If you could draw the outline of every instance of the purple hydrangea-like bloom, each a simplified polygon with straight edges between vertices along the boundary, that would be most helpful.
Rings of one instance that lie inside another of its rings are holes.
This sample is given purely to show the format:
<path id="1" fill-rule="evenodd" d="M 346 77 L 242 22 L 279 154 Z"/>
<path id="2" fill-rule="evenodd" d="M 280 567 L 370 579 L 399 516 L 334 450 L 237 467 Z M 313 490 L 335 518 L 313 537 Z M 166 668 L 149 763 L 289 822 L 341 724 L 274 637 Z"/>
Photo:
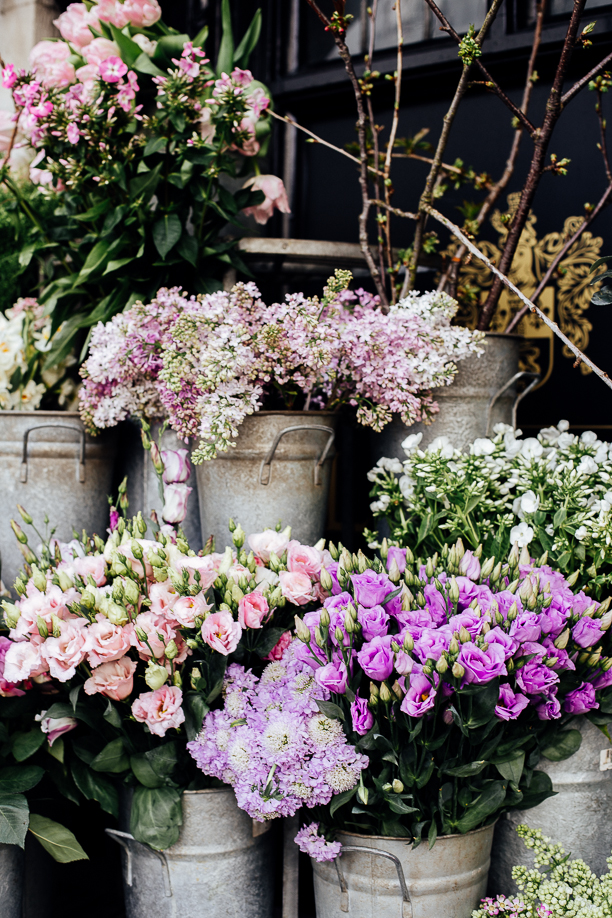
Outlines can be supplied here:
<path id="1" fill-rule="evenodd" d="M 382 606 L 378 605 L 370 608 L 359 607 L 357 611 L 358 613 L 358 620 L 362 627 L 362 633 L 365 640 L 370 641 L 375 637 L 379 637 L 387 635 L 389 628 L 389 618 L 385 610 Z"/>
<path id="2" fill-rule="evenodd" d="M 394 560 L 395 560 L 401 574 L 406 570 L 406 550 L 395 546 L 389 547 L 386 562 L 387 571 L 389 571 Z"/>
<path id="3" fill-rule="evenodd" d="M 563 705 L 563 710 L 567 713 L 574 715 L 584 714 L 600 706 L 595 697 L 595 687 L 589 682 L 582 682 L 580 686 L 566 695 Z"/>
<path id="4" fill-rule="evenodd" d="M 380 605 L 387 596 L 394 591 L 395 587 L 385 574 L 378 574 L 372 570 L 367 570 L 361 574 L 353 574 L 351 577 L 355 598 L 358 604 L 370 608 L 377 605 Z"/>
<path id="5" fill-rule="evenodd" d="M 354 701 L 351 705 L 351 715 L 353 728 L 358 734 L 365 735 L 371 728 L 374 722 L 374 718 L 372 713 L 369 708 L 367 699 L 362 698 L 357 694 Z"/>
<path id="6" fill-rule="evenodd" d="M 436 690 L 427 677 L 420 673 L 416 673 L 410 677 L 410 684 L 406 694 L 402 700 L 401 709 L 403 712 L 413 717 L 420 717 L 429 710 L 434 707 L 436 695 Z"/>
<path id="7" fill-rule="evenodd" d="M 536 712 L 539 719 L 544 720 L 558 719 L 561 715 L 561 706 L 556 694 L 552 693 L 548 694 L 542 703 L 536 706 Z"/>
<path id="8" fill-rule="evenodd" d="M 322 687 L 335 694 L 344 694 L 346 690 L 348 673 L 344 662 L 336 662 L 332 661 L 321 667 L 315 670 L 315 681 Z"/>
<path id="9" fill-rule="evenodd" d="M 528 694 L 532 695 L 548 693 L 559 680 L 558 676 L 555 672 L 536 660 L 532 660 L 518 671 L 516 677 L 517 684 Z"/>
<path id="10" fill-rule="evenodd" d="M 516 719 L 529 703 L 528 699 L 520 693 L 515 693 L 507 683 L 502 683 L 500 688 L 498 704 L 495 708 L 495 714 L 502 720 L 506 721 Z"/>
<path id="11" fill-rule="evenodd" d="M 602 635 L 601 627 L 598 620 L 594 620 L 589 617 L 582 617 L 574 626 L 572 630 L 572 636 L 575 643 L 584 648 L 593 646 L 601 639 Z"/>
<path id="12" fill-rule="evenodd" d="M 301 828 L 295 837 L 294 841 L 302 852 L 307 854 L 315 860 L 321 862 L 333 860 L 341 854 L 342 846 L 340 842 L 329 842 L 322 836 L 318 834 L 319 824 L 314 822 Z"/>
<path id="13" fill-rule="evenodd" d="M 371 641 L 364 644 L 361 650 L 357 653 L 357 659 L 365 674 L 372 679 L 376 679 L 381 681 L 387 679 L 391 674 L 393 670 L 393 652 L 390 646 L 390 640 L 383 637 L 375 637 Z"/>

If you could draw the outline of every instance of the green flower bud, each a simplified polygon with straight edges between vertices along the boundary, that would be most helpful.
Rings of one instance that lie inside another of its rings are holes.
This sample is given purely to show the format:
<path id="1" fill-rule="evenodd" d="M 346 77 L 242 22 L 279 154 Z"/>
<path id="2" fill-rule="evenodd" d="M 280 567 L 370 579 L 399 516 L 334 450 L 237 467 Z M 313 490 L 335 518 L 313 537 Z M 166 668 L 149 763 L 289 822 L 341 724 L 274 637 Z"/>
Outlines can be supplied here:
<path id="1" fill-rule="evenodd" d="M 153 691 L 154 691 L 162 687 L 168 679 L 169 675 L 165 667 L 158 664 L 151 660 L 148 663 L 145 673 L 145 681 L 148 687 Z"/>
<path id="2" fill-rule="evenodd" d="M 32 574 L 31 578 L 34 585 L 40 592 L 45 592 L 47 585 L 47 580 L 43 573 L 34 565 L 32 565 Z"/>
<path id="3" fill-rule="evenodd" d="M 438 660 L 435 667 L 437 672 L 441 675 L 448 671 L 448 664 L 444 656 L 441 656 Z"/>
<path id="4" fill-rule="evenodd" d="M 82 592 L 81 597 L 80 603 L 85 609 L 89 611 L 93 610 L 96 606 L 96 596 L 94 592 L 93 593 L 89 587 Z"/>
<path id="5" fill-rule="evenodd" d="M 434 572 L 434 566 L 432 562 L 431 558 L 427 560 L 426 567 L 426 575 L 429 581 L 433 578 Z"/>
<path id="6" fill-rule="evenodd" d="M 458 585 L 455 577 L 452 577 L 449 583 L 449 588 L 448 592 L 451 602 L 456 603 L 458 602 L 460 594 Z"/>
<path id="7" fill-rule="evenodd" d="M 518 608 L 515 600 L 510 607 L 507 614 L 507 621 L 513 621 L 516 619 L 518 612 Z"/>
<path id="8" fill-rule="evenodd" d="M 524 567 L 530 565 L 531 561 L 529 549 L 524 545 L 520 552 L 519 561 L 519 565 Z"/>
<path id="9" fill-rule="evenodd" d="M 198 641 L 197 640 L 192 638 L 188 638 L 185 643 L 186 643 L 188 647 L 192 650 L 194 650 L 198 649 L 199 645 Z M 194 671 L 195 673 L 195 668 Z"/>
<path id="10" fill-rule="evenodd" d="M 325 568 L 322 568 L 320 576 L 320 582 L 322 587 L 326 592 L 330 592 L 333 587 L 333 581 L 331 576 Z"/>
<path id="11" fill-rule="evenodd" d="M 397 794 L 401 794 L 404 790 L 404 784 L 397 778 L 393 780 L 392 785 L 393 792 Z"/>
<path id="12" fill-rule="evenodd" d="M 17 504 L 17 508 L 24 522 L 28 525 L 33 525 L 33 520 L 31 516 L 30 516 L 22 505 Z"/>
<path id="13" fill-rule="evenodd" d="M 61 621 L 53 612 L 51 617 L 52 627 L 52 633 L 53 637 L 58 638 L 61 636 Z"/>
<path id="14" fill-rule="evenodd" d="M 320 616 L 320 623 L 323 628 L 328 628 L 330 624 L 330 616 L 327 608 L 322 608 Z"/>
<path id="15" fill-rule="evenodd" d="M 334 633 L 336 641 L 337 641 L 339 645 L 342 645 L 344 641 L 344 634 L 342 630 L 339 626 L 337 626 Z M 324 646 L 323 644 L 319 646 Z"/>
<path id="16" fill-rule="evenodd" d="M 17 538 L 18 542 L 25 545 L 28 541 L 27 537 L 21 528 L 15 520 L 11 520 L 10 524 L 16 538 Z"/>
<path id="17" fill-rule="evenodd" d="M 128 623 L 130 619 L 127 611 L 124 606 L 112 601 L 108 603 L 106 611 L 106 616 L 111 623 L 118 626 L 122 626 Z"/>
<path id="18" fill-rule="evenodd" d="M 408 632 L 405 636 L 403 644 L 403 648 L 406 653 L 411 653 L 414 648 L 414 641 L 411 635 Z"/>
<path id="19" fill-rule="evenodd" d="M 235 528 L 232 534 L 232 539 L 235 546 L 240 549 L 244 544 L 246 536 L 245 532 L 239 523 Z"/>
<path id="20" fill-rule="evenodd" d="M 143 550 L 141 545 L 134 539 L 131 541 L 130 548 L 133 556 L 138 560 L 143 560 Z"/>
<path id="21" fill-rule="evenodd" d="M 392 791 L 393 787 L 391 783 L 387 782 L 386 783 L 382 785 L 382 791 L 386 793 L 390 793 Z"/>
<path id="22" fill-rule="evenodd" d="M 495 565 L 495 557 L 490 557 L 482 563 L 481 572 L 481 579 L 487 578 L 491 573 Z"/>
<path id="23" fill-rule="evenodd" d="M 20 610 L 12 603 L 5 600 L 2 603 L 2 607 L 4 611 L 4 620 L 8 628 L 12 629 L 17 626 L 20 616 Z"/>
<path id="24" fill-rule="evenodd" d="M 580 569 L 574 571 L 571 575 L 566 578 L 569 586 L 573 587 L 577 581 L 580 575 Z"/>
<path id="25" fill-rule="evenodd" d="M 140 591 L 138 586 L 132 579 L 126 579 L 123 583 L 123 591 L 125 600 L 133 606 L 137 605 L 140 595 Z"/>
<path id="26" fill-rule="evenodd" d="M 392 699 L 392 694 L 389 688 L 385 682 L 383 682 L 380 687 L 379 695 L 380 699 L 383 703 L 388 704 Z"/>
<path id="27" fill-rule="evenodd" d="M 452 655 L 458 654 L 459 650 L 459 643 L 457 638 L 453 636 L 450 642 L 449 647 L 449 653 L 454 654 Z"/>
<path id="28" fill-rule="evenodd" d="M 382 541 L 381 546 L 379 550 L 380 557 L 385 561 L 386 561 L 388 554 L 389 547 L 386 536 Z"/>
<path id="29" fill-rule="evenodd" d="M 328 548 L 333 561 L 338 561 L 339 556 L 340 554 L 338 549 L 333 542 L 330 541 Z"/>
<path id="30" fill-rule="evenodd" d="M 74 586 L 73 581 L 65 571 L 58 571 L 57 574 L 59 585 L 62 591 L 65 592 Z"/>
<path id="31" fill-rule="evenodd" d="M 465 671 L 463 666 L 459 662 L 455 662 L 452 667 L 451 671 L 453 676 L 458 679 L 463 678 Z"/>
<path id="32" fill-rule="evenodd" d="M 395 584 L 397 584 L 401 578 L 401 573 L 399 567 L 395 558 L 393 558 L 389 571 L 388 575 L 390 580 Z"/>
<path id="33" fill-rule="evenodd" d="M 40 635 L 44 639 L 48 638 L 49 632 L 46 622 L 41 616 L 37 616 L 37 628 Z"/>
<path id="34" fill-rule="evenodd" d="M 179 652 L 177 645 L 172 638 L 165 646 L 165 656 L 168 661 L 171 661 L 177 657 Z"/>
<path id="35" fill-rule="evenodd" d="M 367 805 L 369 796 L 368 789 L 364 785 L 360 784 L 357 791 L 357 796 L 361 803 Z"/>
<path id="36" fill-rule="evenodd" d="M 471 635 L 464 626 L 461 626 L 459 633 L 459 639 L 462 644 L 466 643 L 471 641 Z"/>

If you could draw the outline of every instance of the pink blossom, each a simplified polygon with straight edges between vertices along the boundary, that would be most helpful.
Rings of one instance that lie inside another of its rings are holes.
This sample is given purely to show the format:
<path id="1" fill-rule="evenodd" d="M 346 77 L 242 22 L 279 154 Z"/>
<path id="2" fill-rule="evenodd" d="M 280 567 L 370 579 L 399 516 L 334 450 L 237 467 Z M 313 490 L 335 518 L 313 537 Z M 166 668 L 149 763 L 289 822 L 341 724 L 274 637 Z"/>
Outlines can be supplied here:
<path id="1" fill-rule="evenodd" d="M 40 591 L 29 581 L 27 585 L 27 595 L 16 603 L 20 611 L 20 617 L 15 627 L 10 633 L 10 638 L 18 640 L 28 637 L 42 640 L 39 633 L 39 618 L 43 620 L 49 631 L 53 628 L 52 617 L 53 615 L 62 620 L 74 619 L 75 617 L 68 609 L 69 604 L 78 600 L 80 595 L 73 589 L 63 592 L 59 586 L 48 582 L 45 593 Z"/>
<path id="2" fill-rule="evenodd" d="M 206 555 L 204 556 L 185 556 L 178 559 L 175 566 L 179 573 L 184 570 L 188 571 L 190 585 L 198 585 L 204 593 L 211 587 L 217 578 L 218 574 L 215 565 L 215 555 Z M 196 579 L 196 573 L 200 576 Z"/>
<path id="3" fill-rule="evenodd" d="M 61 622 L 60 637 L 48 637 L 42 647 L 42 654 L 49 664 L 49 670 L 52 676 L 62 682 L 66 682 L 75 675 L 77 666 L 84 660 L 87 652 L 87 621 L 81 618 Z"/>
<path id="4" fill-rule="evenodd" d="M 133 676 L 137 666 L 136 662 L 125 656 L 118 660 L 104 663 L 94 669 L 90 678 L 85 681 L 84 688 L 86 694 L 90 695 L 98 693 L 115 701 L 121 701 L 128 697 L 133 689 Z"/>
<path id="5" fill-rule="evenodd" d="M 99 31 L 99 22 L 95 5 L 89 11 L 84 3 L 71 3 L 63 13 L 54 22 L 63 38 L 74 45 L 76 49 L 80 50 L 91 42 L 94 38 L 90 26 Z"/>
<path id="6" fill-rule="evenodd" d="M 252 119 L 247 116 L 240 121 L 237 131 L 247 135 L 241 142 L 232 145 L 231 149 L 235 149 L 243 155 L 251 157 L 257 155 L 260 150 L 260 145 L 256 138 L 255 126 Z M 260 176 L 255 177 L 260 179 Z"/>
<path id="7" fill-rule="evenodd" d="M 137 721 L 146 724 L 152 734 L 163 737 L 169 728 L 177 728 L 184 722 L 185 716 L 182 707 L 182 692 L 179 687 L 165 685 L 154 691 L 141 694 L 134 702 L 132 706 L 132 714 Z"/>
<path id="8" fill-rule="evenodd" d="M 270 556 L 273 553 L 280 557 L 288 547 L 289 541 L 285 533 L 268 529 L 263 532 L 249 535 L 247 540 L 250 547 L 258 558 L 266 564 L 270 561 Z"/>
<path id="9" fill-rule="evenodd" d="M 162 517 L 167 523 L 178 524 L 182 522 L 185 518 L 187 513 L 187 507 L 189 495 L 193 489 L 186 484 L 182 483 L 164 485 L 164 505 L 162 511 Z"/>
<path id="10" fill-rule="evenodd" d="M 266 224 L 276 208 L 282 213 L 291 213 L 283 181 L 275 175 L 259 175 L 247 180 L 244 187 L 249 187 L 254 191 L 262 191 L 265 196 L 264 202 L 244 209 L 245 215 L 252 215 L 259 224 Z"/>
<path id="11" fill-rule="evenodd" d="M 247 102 L 251 111 L 251 115 L 248 115 L 252 120 L 257 121 L 264 110 L 265 111 L 269 106 L 270 100 L 262 88 L 257 87 L 247 95 Z"/>
<path id="12" fill-rule="evenodd" d="M 135 99 L 135 92 L 128 86 L 122 86 L 117 95 L 117 103 L 123 111 L 130 112 L 133 103 Z"/>
<path id="13" fill-rule="evenodd" d="M 281 636 L 276 644 L 265 658 L 266 660 L 275 661 L 281 660 L 286 649 L 291 644 L 292 638 L 292 633 L 286 630 Z"/>
<path id="14" fill-rule="evenodd" d="M 115 42 L 105 38 L 95 38 L 88 46 L 83 49 L 82 54 L 88 65 L 96 65 L 97 68 L 102 62 L 119 54 L 119 48 Z"/>
<path id="15" fill-rule="evenodd" d="M 161 8 L 157 0 L 125 0 L 123 7 L 129 23 L 136 28 L 149 28 L 161 18 L 162 12 Z"/>
<path id="16" fill-rule="evenodd" d="M 129 17 L 125 5 L 117 0 L 98 0 L 97 13 L 100 20 L 112 23 L 116 28 L 123 29 L 129 22 Z"/>
<path id="17" fill-rule="evenodd" d="M 58 718 L 46 717 L 46 711 L 42 711 L 41 713 L 35 716 L 35 720 L 40 722 L 40 727 L 42 732 L 48 735 L 49 746 L 52 746 L 56 739 L 65 733 L 69 732 L 77 727 L 78 723 L 76 719 L 69 716 Z"/>
<path id="18" fill-rule="evenodd" d="M 17 80 L 17 75 L 14 68 L 14 64 L 8 64 L 2 71 L 2 86 L 7 89 L 12 89 L 15 84 Z"/>
<path id="19" fill-rule="evenodd" d="M 87 642 L 87 659 L 92 667 L 96 667 L 103 663 L 117 660 L 126 654 L 131 646 L 130 634 L 126 629 L 112 624 L 104 615 L 99 612 L 96 616 L 96 622 L 88 627 Z"/>
<path id="20" fill-rule="evenodd" d="M 253 74 L 248 70 L 242 70 L 236 66 L 231 74 L 231 78 L 235 84 L 241 87 L 247 87 L 253 80 Z"/>
<path id="21" fill-rule="evenodd" d="M 123 76 L 127 73 L 128 67 L 118 56 L 112 56 L 102 61 L 99 66 L 99 73 L 102 80 L 109 83 L 116 83 L 120 81 Z"/>
<path id="22" fill-rule="evenodd" d="M 231 614 L 226 611 L 210 614 L 201 627 L 201 634 L 204 641 L 213 649 L 224 655 L 228 655 L 236 650 L 242 634 L 242 628 L 240 624 L 234 621 Z"/>
<path id="23" fill-rule="evenodd" d="M 182 627 L 191 628 L 195 626 L 196 618 L 200 617 L 204 617 L 211 607 L 206 601 L 203 593 L 199 593 L 195 596 L 182 596 L 177 599 L 172 609 L 171 614 L 172 618 Z"/>
<path id="24" fill-rule="evenodd" d="M 125 544 L 117 546 L 117 552 L 123 556 L 125 561 L 126 566 L 130 567 L 138 576 L 143 577 L 146 572 L 146 577 L 150 579 L 153 577 L 153 570 L 147 558 L 147 554 L 149 550 L 157 551 L 160 544 L 153 540 L 141 539 L 136 540 L 142 550 L 143 554 L 142 560 L 135 558 L 130 545 Z"/>
<path id="25" fill-rule="evenodd" d="M 75 68 L 68 60 L 71 53 L 69 46 L 63 42 L 41 41 L 35 45 L 30 54 L 30 62 L 32 70 L 39 78 L 46 87 L 65 87 L 75 81 Z"/>
<path id="26" fill-rule="evenodd" d="M 97 587 L 103 586 L 106 582 L 106 574 L 107 572 L 106 561 L 103 555 L 89 555 L 84 557 L 77 557 L 70 561 L 62 561 L 58 566 L 58 571 L 65 571 L 71 579 L 78 575 L 87 583 L 89 575 L 92 577 Z"/>
<path id="27" fill-rule="evenodd" d="M 190 478 L 191 472 L 191 468 L 188 449 L 180 449 L 178 450 L 162 450 L 161 455 L 164 466 L 163 476 L 163 480 L 165 484 L 176 483 L 184 483 Z"/>
<path id="28" fill-rule="evenodd" d="M 312 584 L 310 578 L 305 574 L 297 572 L 281 571 L 279 576 L 282 595 L 289 601 L 297 605 L 304 605 L 311 601 L 313 597 Z"/>
<path id="29" fill-rule="evenodd" d="M 163 616 L 170 613 L 172 607 L 179 595 L 176 591 L 171 582 L 167 580 L 163 582 L 150 584 L 149 592 L 149 596 L 151 603 L 150 611 L 157 616 Z"/>
<path id="30" fill-rule="evenodd" d="M 4 672 L 3 677 L 8 683 L 17 684 L 27 679 L 43 672 L 48 668 L 42 658 L 40 644 L 35 644 L 29 641 L 14 642 L 7 650 L 4 659 Z"/>
<path id="31" fill-rule="evenodd" d="M 258 591 L 253 591 L 245 595 L 240 599 L 238 609 L 238 621 L 243 628 L 259 629 L 269 612 L 269 606 L 267 601 L 263 594 Z"/>
<path id="32" fill-rule="evenodd" d="M 7 697 L 25 695 L 24 691 L 20 689 L 18 685 L 7 681 L 4 674 L 5 660 L 6 655 L 13 642 L 4 636 L 0 636 L 0 697 Z"/>
<path id="33" fill-rule="evenodd" d="M 67 129 L 67 137 L 68 141 L 72 144 L 77 144 L 79 140 L 80 135 L 80 131 L 75 123 L 70 123 Z"/>
<path id="34" fill-rule="evenodd" d="M 287 555 L 287 566 L 289 571 L 303 573 L 312 579 L 320 573 L 322 564 L 322 552 L 315 548 L 301 545 L 298 541 L 292 540 L 289 544 Z"/>
<path id="35" fill-rule="evenodd" d="M 131 631 L 131 642 L 137 649 L 142 659 L 148 659 L 152 655 L 158 659 L 164 656 L 166 644 L 177 638 L 177 633 L 168 620 L 157 616 L 151 610 L 140 614 L 135 618 L 134 627 Z M 143 633 L 144 637 L 139 636 L 139 632 Z"/>

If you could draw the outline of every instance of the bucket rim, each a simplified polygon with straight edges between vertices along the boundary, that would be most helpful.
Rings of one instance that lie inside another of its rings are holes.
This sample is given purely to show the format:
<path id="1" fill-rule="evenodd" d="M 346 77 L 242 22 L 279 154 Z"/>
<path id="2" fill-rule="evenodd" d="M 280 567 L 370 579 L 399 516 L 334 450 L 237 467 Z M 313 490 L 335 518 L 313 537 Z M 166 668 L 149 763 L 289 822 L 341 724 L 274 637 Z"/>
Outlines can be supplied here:
<path id="1" fill-rule="evenodd" d="M 194 790 L 184 790 L 182 795 L 200 795 L 209 794 L 230 793 L 234 794 L 233 787 L 225 786 L 221 788 L 209 788 Z"/>
<path id="2" fill-rule="evenodd" d="M 370 839 L 383 840 L 395 842 L 405 842 L 407 846 L 412 847 L 412 843 L 405 838 L 392 836 L 366 835 L 367 834 L 349 832 L 339 829 L 337 835 L 341 835 L 350 836 L 362 839 Z M 437 836 L 436 840 L 436 844 L 447 839 L 466 838 L 473 837 L 474 835 L 488 831 L 494 828 L 497 823 L 497 819 L 489 824 L 465 833 L 459 833 Z"/>
<path id="3" fill-rule="evenodd" d="M 11 417 L 26 417 L 30 418 L 45 417 L 58 417 L 82 420 L 78 411 L 46 410 L 23 411 L 0 409 L 0 416 Z"/>

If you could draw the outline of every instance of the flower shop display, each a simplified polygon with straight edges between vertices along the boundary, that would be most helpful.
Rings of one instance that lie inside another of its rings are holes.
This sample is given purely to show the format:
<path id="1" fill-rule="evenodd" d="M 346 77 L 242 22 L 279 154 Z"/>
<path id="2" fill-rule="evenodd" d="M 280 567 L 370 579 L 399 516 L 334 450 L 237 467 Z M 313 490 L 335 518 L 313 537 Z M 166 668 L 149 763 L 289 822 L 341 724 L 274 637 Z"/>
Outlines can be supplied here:
<path id="1" fill-rule="evenodd" d="M 238 284 L 232 291 L 189 298 L 177 289 L 160 291 L 150 305 L 139 304 L 93 331 L 90 355 L 82 370 L 81 414 L 90 431 L 113 425 L 127 416 L 166 417 L 178 436 L 195 440 L 192 458 L 198 467 L 203 539 L 212 533 L 218 541 L 223 538 L 225 516 L 231 511 L 252 526 L 275 525 L 279 518 L 294 520 L 302 541 L 315 541 L 322 533 L 329 475 L 325 460 L 330 454 L 333 419 L 328 413 L 346 406 L 356 410 L 358 421 L 379 431 L 398 412 L 406 423 L 429 417 L 438 409 L 430 390 L 452 381 L 457 361 L 480 351 L 480 335 L 449 325 L 457 305 L 445 295 L 411 295 L 386 316 L 379 309 L 378 299 L 363 291 L 349 292 L 350 272 L 338 271 L 328 282 L 321 300 L 293 293 L 281 304 L 265 305 L 254 283 Z M 313 435 L 312 427 L 325 428 Z"/>
<path id="2" fill-rule="evenodd" d="M 159 3 L 101 2 L 72 4 L 55 22 L 63 38 L 39 42 L 31 52 L 31 71 L 18 71 L 8 62 L 3 71 L 3 85 L 12 92 L 15 114 L 0 179 L 18 201 L 24 226 L 20 264 L 27 268 L 35 259 L 40 265 L 44 284 L 38 300 L 52 316 L 53 335 L 47 365 L 51 368 L 85 340 L 83 331 L 123 310 L 138 299 L 150 300 L 161 286 L 183 283 L 196 292 L 220 289 L 220 278 L 227 265 L 243 266 L 234 249 L 237 241 L 221 234 L 227 224 L 243 229 L 240 212 L 270 213 L 275 208 L 288 209 L 277 178 L 260 175 L 259 157 L 265 154 L 270 127 L 266 112 L 270 104 L 269 94 L 246 67 L 261 30 L 261 12 L 257 13 L 238 46 L 234 47 L 229 0 L 222 2 L 223 33 L 217 61 L 213 65 L 204 52 L 207 28 L 192 39 L 163 24 Z M 8 164 L 13 148 L 31 152 L 30 179 L 56 202 L 51 215 L 39 213 L 35 198 L 24 195 Z M 273 200 L 266 196 L 270 178 L 276 181 Z"/>
<path id="3" fill-rule="evenodd" d="M 612 498 L 610 445 L 589 430 L 579 436 L 570 433 L 568 421 L 560 421 L 556 427 L 543 428 L 536 437 L 523 437 L 520 431 L 503 424 L 496 427 L 492 438 L 477 438 L 462 452 L 447 438 L 437 438 L 422 451 L 420 435 L 410 436 L 403 443 L 406 459 L 382 458 L 367 476 L 372 483 L 372 510 L 376 518 L 388 521 L 390 542 L 429 553 L 439 550 L 446 541 L 459 537 L 472 549 L 482 542 L 486 554 L 503 555 L 514 542 L 537 557 L 547 551 L 551 564 L 592 596 L 600 598 L 608 592 L 612 577 L 609 555 Z M 367 534 L 374 544 L 378 539 L 375 533 Z"/>
<path id="4" fill-rule="evenodd" d="M 494 823 L 506 811 L 531 808 L 552 795 L 551 777 L 537 768 L 541 755 L 561 760 L 579 749 L 582 733 L 571 726 L 572 717 L 584 715 L 596 725 L 611 721 L 610 601 L 601 604 L 572 589 L 566 577 L 514 547 L 505 561 L 480 560 L 482 549 L 466 552 L 460 542 L 423 561 L 406 549 L 382 550 L 387 564 L 329 546 L 335 561 L 321 573 L 321 585 L 333 592 L 320 608 L 296 620 L 297 636 L 281 660 L 269 665 L 259 680 L 243 666 L 227 670 L 224 708 L 206 715 L 201 733 L 189 748 L 202 770 L 233 785 L 239 805 L 259 820 L 313 808 L 313 822 L 296 837 L 301 848 L 317 860 L 334 860 L 343 850 L 339 837 L 357 846 L 372 835 L 383 852 L 386 837 L 414 847 L 458 834 L 466 838 L 485 827 L 491 843 Z M 414 908 L 419 895 L 418 881 L 412 891 L 409 867 L 405 878 Z M 469 916 L 477 896 L 456 913 Z M 482 882 L 486 883 L 488 852 L 484 846 Z"/>

